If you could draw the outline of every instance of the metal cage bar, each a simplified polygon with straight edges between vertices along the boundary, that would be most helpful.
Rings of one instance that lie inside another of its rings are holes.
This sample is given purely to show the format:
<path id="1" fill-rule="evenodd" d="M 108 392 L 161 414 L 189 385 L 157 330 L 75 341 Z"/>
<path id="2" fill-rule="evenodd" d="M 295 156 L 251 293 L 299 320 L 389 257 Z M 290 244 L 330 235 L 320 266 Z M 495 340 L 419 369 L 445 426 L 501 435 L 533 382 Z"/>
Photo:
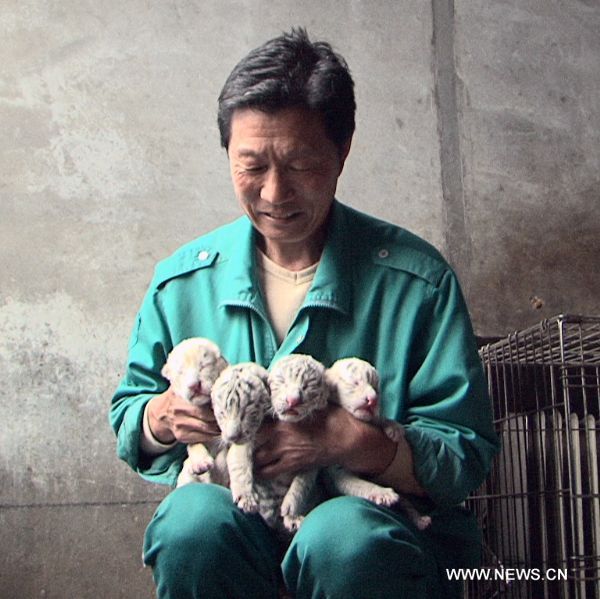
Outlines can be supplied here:
<path id="1" fill-rule="evenodd" d="M 491 570 L 488 579 L 467 582 L 466 593 L 468 598 L 485 599 L 495 597 L 536 599 L 540 597 L 587 599 L 600 599 L 600 471 L 598 459 L 600 451 L 600 317 L 568 315 L 560 315 L 481 347 L 480 354 L 487 378 L 497 432 L 502 440 L 502 448 L 485 483 L 467 502 L 477 516 L 483 531 L 484 548 L 483 553 L 484 566 Z M 513 568 L 513 578 L 509 583 L 491 571 Z M 559 570 L 567 570 L 567 579 L 547 580 L 545 574 Z M 531 577 L 534 568 L 538 575 Z"/>

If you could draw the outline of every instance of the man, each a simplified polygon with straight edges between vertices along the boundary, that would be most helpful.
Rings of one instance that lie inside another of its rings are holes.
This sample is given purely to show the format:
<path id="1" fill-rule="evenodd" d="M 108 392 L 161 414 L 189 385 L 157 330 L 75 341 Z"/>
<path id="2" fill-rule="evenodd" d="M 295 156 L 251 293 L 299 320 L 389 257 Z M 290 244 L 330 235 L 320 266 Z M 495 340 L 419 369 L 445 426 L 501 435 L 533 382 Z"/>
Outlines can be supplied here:
<path id="1" fill-rule="evenodd" d="M 404 424 L 405 438 L 395 444 L 378 428 L 359 421 L 338 407 L 330 406 L 319 419 L 300 423 L 265 424 L 255 456 L 256 476 L 268 477 L 334 463 L 411 496 L 434 519 L 430 528 L 419 532 L 402 512 L 352 497 L 331 498 L 312 510 L 283 556 L 273 533 L 257 515 L 243 514 L 233 503 L 228 488 L 193 483 L 174 490 L 159 507 L 145 534 L 144 560 L 153 568 L 158 597 L 276 597 L 282 581 L 294 597 L 448 597 L 460 594 L 460 587 L 446 578 L 444 568 L 477 565 L 480 539 L 472 517 L 458 505 L 483 481 L 497 447 L 483 377 L 468 316 L 456 278 L 436 249 L 406 231 L 348 208 L 333 198 L 352 141 L 355 106 L 352 80 L 344 60 L 325 43 L 312 43 L 303 30 L 294 30 L 252 51 L 232 71 L 219 98 L 219 124 L 222 144 L 228 153 L 234 190 L 245 216 L 188 244 L 159 265 L 139 313 L 131 340 L 127 372 L 113 399 L 111 423 L 118 436 L 118 455 L 148 480 L 174 485 L 185 455 L 185 444 L 211 440 L 220 433 L 210 409 L 193 407 L 175 396 L 159 373 L 171 348 L 186 337 L 201 336 L 215 340 L 230 363 L 253 360 L 267 367 L 290 352 L 310 354 L 328 366 L 341 357 L 356 356 L 375 364 L 381 377 L 381 407 L 384 415 Z"/>

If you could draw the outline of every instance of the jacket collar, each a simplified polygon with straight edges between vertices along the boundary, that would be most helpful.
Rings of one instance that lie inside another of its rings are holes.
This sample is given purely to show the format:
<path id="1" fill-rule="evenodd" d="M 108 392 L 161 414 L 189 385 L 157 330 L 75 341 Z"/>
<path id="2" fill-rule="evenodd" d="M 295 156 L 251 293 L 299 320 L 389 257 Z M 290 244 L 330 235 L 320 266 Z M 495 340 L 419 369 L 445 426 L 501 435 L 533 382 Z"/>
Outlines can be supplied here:
<path id="1" fill-rule="evenodd" d="M 329 219 L 327 239 L 312 285 L 307 294 L 304 306 L 311 305 L 335 309 L 347 314 L 351 308 L 351 281 L 352 275 L 351 268 L 352 260 L 350 259 L 351 251 L 348 234 L 347 213 L 345 207 L 334 199 Z"/>
<path id="2" fill-rule="evenodd" d="M 251 222 L 245 215 L 236 221 L 232 236 L 228 239 L 230 243 L 223 253 L 227 256 L 222 281 L 223 296 L 221 304 L 239 305 L 240 302 L 261 305 L 260 293 L 258 280 L 254 275 L 256 267 L 255 260 L 256 234 Z"/>
<path id="3" fill-rule="evenodd" d="M 348 314 L 351 307 L 351 261 L 349 257 L 350 246 L 347 231 L 347 215 L 345 207 L 334 199 L 329 219 L 327 240 L 312 284 L 307 294 L 303 307 L 331 308 Z M 228 257 L 223 279 L 223 296 L 220 305 L 231 305 L 246 306 L 265 312 L 257 278 L 255 274 L 256 270 L 255 250 L 256 246 L 256 232 L 247 216 L 242 216 L 236 223 L 233 242 L 227 250 Z"/>

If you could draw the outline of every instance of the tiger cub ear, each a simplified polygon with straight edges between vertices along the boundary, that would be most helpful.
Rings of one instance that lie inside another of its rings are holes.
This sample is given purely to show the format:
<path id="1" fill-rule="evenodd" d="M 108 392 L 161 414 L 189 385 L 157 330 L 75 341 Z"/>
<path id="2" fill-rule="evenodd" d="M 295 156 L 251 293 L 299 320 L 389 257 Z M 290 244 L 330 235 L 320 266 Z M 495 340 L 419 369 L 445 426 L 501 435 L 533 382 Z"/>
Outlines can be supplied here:
<path id="1" fill-rule="evenodd" d="M 231 379 L 233 375 L 234 369 L 233 365 L 228 365 L 221 371 L 214 384 L 213 389 L 217 388 L 223 385 L 228 383 Z"/>
<path id="2" fill-rule="evenodd" d="M 177 372 L 181 369 L 182 363 L 185 359 L 185 356 L 182 356 L 181 352 L 174 348 L 168 355 L 167 359 L 161 370 L 162 376 L 171 382 L 173 382 L 173 379 L 177 376 Z"/>
<path id="3" fill-rule="evenodd" d="M 248 363 L 248 371 L 262 380 L 266 380 L 268 377 L 268 372 L 265 368 L 258 364 L 254 363 Z"/>
<path id="4" fill-rule="evenodd" d="M 170 375 L 171 377 L 170 369 L 167 363 L 165 363 L 161 370 L 161 375 L 166 379 L 170 381 Z"/>
<path id="5" fill-rule="evenodd" d="M 222 372 L 229 364 L 227 360 L 219 354 L 219 356 L 217 362 L 217 368 L 219 372 Z"/>

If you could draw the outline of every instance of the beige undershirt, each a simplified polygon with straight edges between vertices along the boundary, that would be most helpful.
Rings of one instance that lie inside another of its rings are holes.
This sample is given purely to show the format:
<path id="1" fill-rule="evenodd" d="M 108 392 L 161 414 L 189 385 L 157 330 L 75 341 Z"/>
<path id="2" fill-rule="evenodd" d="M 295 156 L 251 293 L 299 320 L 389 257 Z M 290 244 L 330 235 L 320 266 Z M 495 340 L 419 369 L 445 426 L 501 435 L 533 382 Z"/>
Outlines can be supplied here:
<path id="1" fill-rule="evenodd" d="M 314 278 L 318 263 L 299 271 L 290 271 L 276 264 L 260 251 L 257 251 L 257 262 L 259 279 L 269 319 L 274 329 L 278 343 L 281 344 L 302 304 Z"/>

